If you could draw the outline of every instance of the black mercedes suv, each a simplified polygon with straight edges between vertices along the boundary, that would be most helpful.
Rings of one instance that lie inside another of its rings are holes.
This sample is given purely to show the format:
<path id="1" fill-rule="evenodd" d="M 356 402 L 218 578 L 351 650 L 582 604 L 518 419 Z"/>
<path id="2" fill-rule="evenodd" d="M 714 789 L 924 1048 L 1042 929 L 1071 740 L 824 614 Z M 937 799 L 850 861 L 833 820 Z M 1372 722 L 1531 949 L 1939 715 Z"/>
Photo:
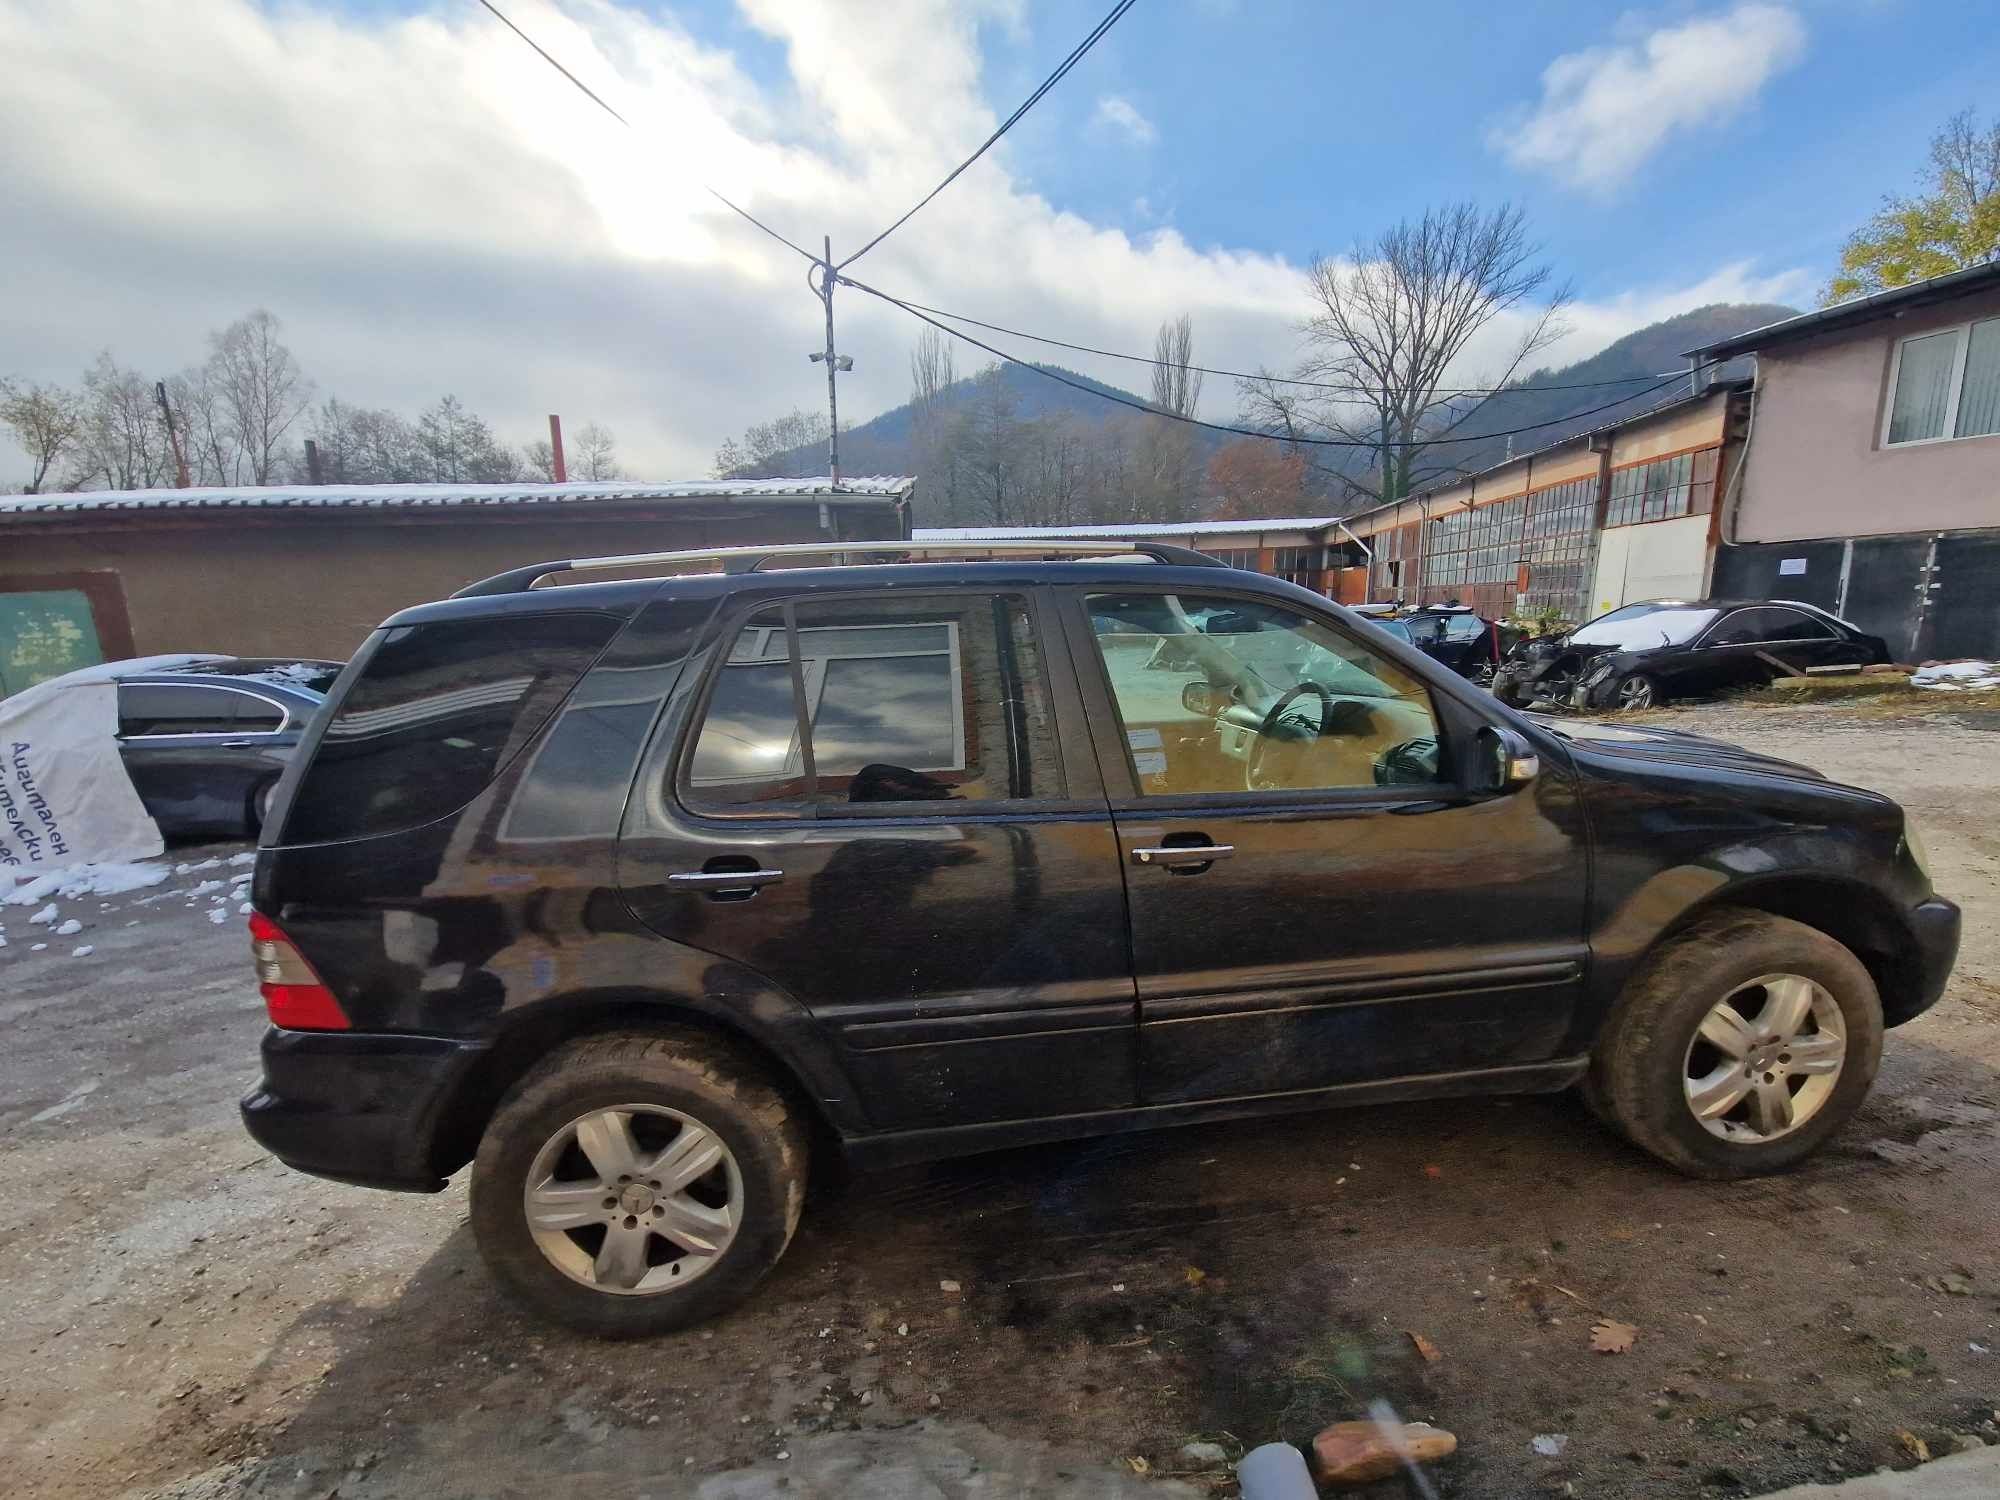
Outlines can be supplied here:
<path id="1" fill-rule="evenodd" d="M 797 1224 L 813 1155 L 887 1164 L 1031 1142 L 1353 1102 L 1581 1087 L 1601 1117 L 1681 1171 L 1721 1179 L 1793 1166 L 1852 1115 L 1875 1075 L 1884 1033 L 1937 999 L 1957 949 L 1958 909 L 1933 894 L 1917 833 L 1894 802 L 1791 764 L 1690 735 L 1552 723 L 1519 713 L 1320 596 L 1171 547 L 1027 549 L 941 563 L 920 545 L 830 544 L 522 568 L 388 620 L 340 675 L 275 796 L 255 871 L 252 946 L 270 1016 L 261 1082 L 241 1106 L 250 1133 L 290 1166 L 357 1184 L 430 1191 L 470 1161 L 473 1228 L 496 1278 L 546 1314 L 617 1336 L 680 1327 L 738 1302 L 781 1256 Z M 722 572 L 533 588 L 538 577 L 594 567 L 713 567 Z"/>

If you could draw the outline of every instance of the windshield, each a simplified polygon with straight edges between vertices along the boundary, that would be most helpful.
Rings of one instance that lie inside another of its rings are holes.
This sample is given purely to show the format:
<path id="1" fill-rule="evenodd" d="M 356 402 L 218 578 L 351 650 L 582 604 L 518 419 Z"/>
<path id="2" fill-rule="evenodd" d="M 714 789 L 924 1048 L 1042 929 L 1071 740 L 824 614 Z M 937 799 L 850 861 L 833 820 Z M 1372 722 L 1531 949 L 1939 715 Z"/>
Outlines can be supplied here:
<path id="1" fill-rule="evenodd" d="M 1400 620 L 1371 618 L 1368 623 L 1407 642 L 1413 643 L 1413 636 L 1407 624 Z"/>
<path id="2" fill-rule="evenodd" d="M 1569 639 L 1572 644 L 1609 646 L 1626 651 L 1689 642 L 1715 618 L 1718 611 L 1712 608 L 1685 605 L 1637 604 L 1623 607 L 1589 622 L 1572 633 Z"/>

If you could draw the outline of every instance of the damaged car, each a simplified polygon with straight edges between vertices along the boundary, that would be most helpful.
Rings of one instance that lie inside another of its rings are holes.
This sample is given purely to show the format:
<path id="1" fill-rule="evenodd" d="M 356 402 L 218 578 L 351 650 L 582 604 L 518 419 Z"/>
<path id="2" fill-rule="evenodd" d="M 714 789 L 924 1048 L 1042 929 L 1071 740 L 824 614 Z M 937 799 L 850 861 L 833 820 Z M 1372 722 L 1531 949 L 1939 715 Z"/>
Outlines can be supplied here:
<path id="1" fill-rule="evenodd" d="M 1861 666 L 1889 661 L 1886 642 L 1817 607 L 1797 601 L 1741 600 L 1658 600 L 1628 605 L 1592 620 L 1568 635 L 1525 642 L 1496 675 L 1492 690 L 1505 702 L 1518 706 L 1550 700 L 1580 708 L 1640 710 L 1674 698 L 1767 684 L 1777 677 L 1842 666 Z"/>

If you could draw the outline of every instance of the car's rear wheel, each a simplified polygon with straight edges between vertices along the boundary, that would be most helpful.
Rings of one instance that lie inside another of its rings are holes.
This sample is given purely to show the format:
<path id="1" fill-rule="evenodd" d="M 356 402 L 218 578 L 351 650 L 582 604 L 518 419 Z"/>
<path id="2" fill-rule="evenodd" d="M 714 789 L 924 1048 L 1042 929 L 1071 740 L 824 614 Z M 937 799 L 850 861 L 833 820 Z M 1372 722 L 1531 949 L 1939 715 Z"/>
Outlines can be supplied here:
<path id="1" fill-rule="evenodd" d="M 1808 1156 L 1845 1123 L 1862 1102 L 1878 1068 L 1884 1023 L 1873 978 L 1853 953 L 1823 932 L 1793 921 L 1757 911 L 1729 910 L 1706 916 L 1650 956 L 1613 1007 L 1594 1053 L 1585 1090 L 1599 1112 L 1639 1146 L 1693 1176 L 1731 1178 L 1785 1170 Z"/>
<path id="2" fill-rule="evenodd" d="M 471 1221 L 482 1255 L 501 1284 L 539 1312 L 581 1331 L 615 1338 L 674 1330 L 716 1315 L 738 1303 L 782 1255 L 797 1225 L 807 1177 L 806 1133 L 780 1092 L 733 1050 L 700 1032 L 618 1033 L 576 1042 L 549 1056 L 511 1090 L 492 1117 L 474 1160 Z"/>
<path id="3" fill-rule="evenodd" d="M 251 795 L 246 823 L 248 836 L 258 838 L 267 821 L 278 778 L 273 776 L 257 786 Z"/>

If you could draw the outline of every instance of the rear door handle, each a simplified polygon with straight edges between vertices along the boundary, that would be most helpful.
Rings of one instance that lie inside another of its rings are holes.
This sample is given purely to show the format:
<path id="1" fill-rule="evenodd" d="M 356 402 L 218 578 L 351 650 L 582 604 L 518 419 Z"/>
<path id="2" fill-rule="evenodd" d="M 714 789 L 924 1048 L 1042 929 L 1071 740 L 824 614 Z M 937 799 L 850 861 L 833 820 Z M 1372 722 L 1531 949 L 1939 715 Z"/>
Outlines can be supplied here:
<path id="1" fill-rule="evenodd" d="M 674 888 L 710 891 L 750 890 L 781 881 L 784 877 L 783 870 L 758 868 L 749 870 L 684 872 L 672 874 L 667 877 L 667 884 Z"/>
<path id="2" fill-rule="evenodd" d="M 1204 864 L 1220 859 L 1231 857 L 1235 852 L 1234 846 L 1223 844 L 1202 844 L 1156 847 L 1139 847 L 1131 850 L 1131 859 L 1135 864 L 1173 868 Z"/>

